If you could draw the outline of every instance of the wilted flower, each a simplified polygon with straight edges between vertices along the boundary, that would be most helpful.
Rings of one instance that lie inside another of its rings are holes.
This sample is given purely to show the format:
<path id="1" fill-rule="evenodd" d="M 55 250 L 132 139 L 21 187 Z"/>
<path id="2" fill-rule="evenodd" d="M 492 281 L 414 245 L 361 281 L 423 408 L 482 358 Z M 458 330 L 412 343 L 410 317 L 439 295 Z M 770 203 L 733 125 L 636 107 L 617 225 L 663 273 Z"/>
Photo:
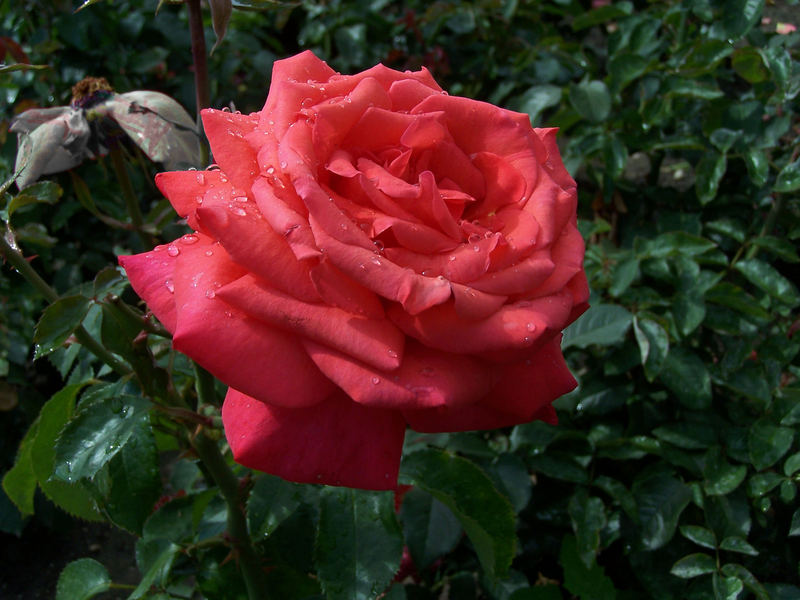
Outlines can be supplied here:
<path id="1" fill-rule="evenodd" d="M 201 160 L 200 139 L 193 119 L 176 101 L 164 94 L 152 91 L 135 91 L 119 94 L 115 93 L 104 78 L 87 78 L 72 87 L 73 97 L 70 106 L 28 110 L 15 117 L 9 130 L 18 134 L 18 148 L 15 170 L 18 174 L 17 185 L 21 189 L 34 182 L 41 176 L 67 170 L 81 164 L 84 159 L 105 155 L 112 144 L 121 137 L 120 129 L 153 161 L 163 163 L 168 170 L 197 166 Z"/>

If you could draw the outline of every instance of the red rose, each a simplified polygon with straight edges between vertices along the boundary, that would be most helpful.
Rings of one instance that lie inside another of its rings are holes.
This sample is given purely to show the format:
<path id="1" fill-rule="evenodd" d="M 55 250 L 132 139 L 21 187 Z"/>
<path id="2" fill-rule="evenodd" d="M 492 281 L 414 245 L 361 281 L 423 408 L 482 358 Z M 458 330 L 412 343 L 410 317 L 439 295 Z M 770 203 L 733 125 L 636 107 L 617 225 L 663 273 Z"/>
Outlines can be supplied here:
<path id="1" fill-rule="evenodd" d="M 576 385 L 560 352 L 560 331 L 587 308 L 588 290 L 582 264 L 584 245 L 576 226 L 576 188 L 560 160 L 553 129 L 531 129 L 528 116 L 443 92 L 426 70 L 401 73 L 380 65 L 354 76 L 339 75 L 309 52 L 275 63 L 269 95 L 262 112 L 246 115 L 206 109 L 202 118 L 219 170 L 162 173 L 156 184 L 196 232 L 143 254 L 119 257 L 135 289 L 174 336 L 173 345 L 230 385 L 222 412 L 227 436 L 237 462 L 293 480 L 374 489 L 394 489 L 406 424 L 421 432 L 487 429 L 555 417 L 550 402 Z"/>

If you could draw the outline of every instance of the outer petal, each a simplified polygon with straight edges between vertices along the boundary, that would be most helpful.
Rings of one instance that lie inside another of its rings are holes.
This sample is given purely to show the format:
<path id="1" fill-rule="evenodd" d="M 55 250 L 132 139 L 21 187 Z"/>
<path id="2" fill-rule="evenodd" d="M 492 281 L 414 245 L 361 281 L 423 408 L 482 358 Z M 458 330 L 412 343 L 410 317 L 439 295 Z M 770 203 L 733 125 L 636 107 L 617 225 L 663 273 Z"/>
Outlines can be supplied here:
<path id="1" fill-rule="evenodd" d="M 174 276 L 175 264 L 174 249 L 168 252 L 168 245 L 162 245 L 149 252 L 139 254 L 118 257 L 120 265 L 124 268 L 134 290 L 146 303 L 155 316 L 172 334 L 175 330 L 177 317 L 174 296 Z"/>
<path id="2" fill-rule="evenodd" d="M 365 407 L 349 400 L 342 394 L 336 394 L 312 408 L 283 409 L 266 405 L 233 389 L 229 389 L 222 412 L 227 437 L 236 461 L 248 467 L 272 473 L 289 480 L 304 483 L 317 483 L 378 490 L 395 489 L 405 429 L 404 419 L 397 412 Z"/>
<path id="3" fill-rule="evenodd" d="M 487 394 L 491 385 L 491 370 L 480 361 L 461 355 L 439 352 L 415 343 L 410 343 L 404 353 L 400 368 L 389 373 L 374 368 L 330 348 L 311 342 L 305 342 L 305 347 L 318 367 L 356 402 L 377 408 L 410 409 L 430 408 L 440 406 L 462 406 L 475 403 Z"/>
<path id="4" fill-rule="evenodd" d="M 178 309 L 173 344 L 176 349 L 188 355 L 229 385 L 233 385 L 253 396 L 276 405 L 295 407 L 312 405 L 327 397 L 333 387 L 310 360 L 297 339 L 246 315 L 217 297 L 216 292 L 221 286 L 242 276 L 245 272 L 229 259 L 223 248 L 202 235 L 198 241 L 189 245 L 183 245 L 175 261 L 174 296 Z"/>
<path id="5" fill-rule="evenodd" d="M 396 370 L 403 352 L 404 337 L 391 322 L 385 319 L 371 319 L 349 313 L 341 309 L 320 304 L 306 303 L 281 293 L 251 275 L 247 275 L 219 289 L 218 294 L 228 303 L 242 310 L 251 316 L 300 337 L 310 339 L 337 349 L 384 370 Z"/>
<path id="6" fill-rule="evenodd" d="M 257 127 L 257 119 L 251 116 L 210 109 L 204 109 L 201 114 L 205 131 L 215 160 L 225 174 L 237 185 L 249 189 L 258 172 L 257 155 L 245 137 Z"/>

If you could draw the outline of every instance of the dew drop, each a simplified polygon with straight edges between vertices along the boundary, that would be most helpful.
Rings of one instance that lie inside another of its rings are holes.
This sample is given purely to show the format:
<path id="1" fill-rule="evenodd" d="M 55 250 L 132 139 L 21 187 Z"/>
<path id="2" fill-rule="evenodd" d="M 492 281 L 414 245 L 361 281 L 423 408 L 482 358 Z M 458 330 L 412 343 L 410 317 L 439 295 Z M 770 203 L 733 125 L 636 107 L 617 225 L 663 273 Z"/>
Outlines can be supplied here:
<path id="1" fill-rule="evenodd" d="M 454 255 L 450 255 L 449 257 L 449 261 L 451 261 L 451 262 L 456 260 L 456 256 Z"/>
<path id="2" fill-rule="evenodd" d="M 203 173 L 199 171 L 196 175 L 196 179 L 197 183 L 201 185 L 205 185 L 205 177 Z"/>
<path id="3" fill-rule="evenodd" d="M 180 252 L 179 248 L 171 244 L 170 244 L 167 249 L 167 254 L 172 257 L 177 257 L 180 253 Z"/>
<path id="4" fill-rule="evenodd" d="M 199 239 L 196 235 L 192 234 L 187 234 L 183 236 L 182 235 L 181 242 L 187 245 L 191 245 L 197 243 Z"/>
<path id="5" fill-rule="evenodd" d="M 286 169 L 288 165 L 288 164 L 286 161 L 281 161 L 280 164 L 281 169 Z"/>
<path id="6" fill-rule="evenodd" d="M 230 212 L 238 216 L 246 216 L 247 214 L 244 208 L 235 204 L 231 203 L 228 206 Z"/>
<path id="7" fill-rule="evenodd" d="M 380 260 L 377 256 L 372 256 L 369 261 L 378 266 L 379 266 L 382 264 Z"/>
<path id="8" fill-rule="evenodd" d="M 383 242 L 380 240 L 374 240 L 373 243 L 376 248 L 377 253 L 381 253 L 383 252 L 385 247 Z"/>
<path id="9" fill-rule="evenodd" d="M 169 279 L 167 279 L 164 283 L 164 284 L 166 288 L 170 293 L 174 293 L 174 285 L 173 280 Z"/>
<path id="10" fill-rule="evenodd" d="M 473 247 L 473 251 L 477 253 L 478 252 L 480 252 L 480 247 L 478 245 L 474 245 Z"/>
<path id="11" fill-rule="evenodd" d="M 388 355 L 392 358 L 396 358 L 398 357 L 398 353 L 395 351 L 391 349 L 388 350 Z"/>
<path id="12" fill-rule="evenodd" d="M 213 251 L 211 250 L 207 250 L 205 253 L 206 256 L 211 256 L 213 255 Z"/>
<path id="13" fill-rule="evenodd" d="M 533 322 L 528 322 L 526 325 L 526 329 L 531 332 L 537 331 L 536 330 L 536 324 L 532 323 Z"/>
<path id="14" fill-rule="evenodd" d="M 476 233 L 471 233 L 473 234 L 469 235 L 468 240 L 469 242 L 474 244 L 480 241 L 481 237 L 480 235 Z"/>
<path id="15" fill-rule="evenodd" d="M 270 167 L 266 169 L 266 173 L 270 175 L 274 174 L 275 170 L 276 169 L 272 166 L 270 166 Z"/>
<path id="16" fill-rule="evenodd" d="M 204 200 L 203 196 L 199 195 L 198 194 L 195 198 L 195 200 L 198 205 L 202 204 Z"/>
<path id="17" fill-rule="evenodd" d="M 288 227 L 284 232 L 284 237 L 288 237 L 291 233 L 300 227 L 300 225 L 298 224 L 293 224 Z"/>
<path id="18" fill-rule="evenodd" d="M 227 177 L 226 177 L 223 175 L 220 176 L 220 181 L 223 183 L 227 183 L 228 181 Z"/>
<path id="19" fill-rule="evenodd" d="M 209 299 L 213 299 L 214 298 L 216 294 L 214 290 L 210 289 L 207 289 L 205 293 L 205 297 Z"/>
<path id="20" fill-rule="evenodd" d="M 372 379 L 371 380 L 373 385 L 376 385 L 380 383 L 380 378 L 376 377 L 372 377 Z"/>

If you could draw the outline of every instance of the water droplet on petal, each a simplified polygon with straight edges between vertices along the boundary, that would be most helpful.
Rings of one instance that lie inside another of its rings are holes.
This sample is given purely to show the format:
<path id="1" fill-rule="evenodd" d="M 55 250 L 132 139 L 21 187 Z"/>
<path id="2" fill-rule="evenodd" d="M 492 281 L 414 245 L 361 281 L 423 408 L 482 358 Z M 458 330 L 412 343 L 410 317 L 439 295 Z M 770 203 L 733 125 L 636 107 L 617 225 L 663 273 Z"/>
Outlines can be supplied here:
<path id="1" fill-rule="evenodd" d="M 288 165 L 286 161 L 281 161 L 280 164 L 281 169 L 286 169 Z"/>
<path id="2" fill-rule="evenodd" d="M 238 216 L 246 216 L 247 214 L 246 210 L 240 206 L 231 202 L 228 206 L 230 212 Z"/>
<path id="3" fill-rule="evenodd" d="M 180 253 L 180 249 L 174 245 L 170 244 L 167 249 L 167 254 L 170 256 L 175 257 L 179 255 Z"/>
<path id="4" fill-rule="evenodd" d="M 380 260 L 377 256 L 372 256 L 369 261 L 378 266 L 379 266 L 382 264 Z"/>
<path id="5" fill-rule="evenodd" d="M 213 299 L 214 298 L 216 294 L 214 290 L 210 289 L 205 291 L 205 297 L 209 299 Z"/>
<path id="6" fill-rule="evenodd" d="M 531 332 L 537 331 L 536 330 L 536 324 L 532 323 L 533 322 L 528 322 L 526 325 L 526 329 Z"/>
<path id="7" fill-rule="evenodd" d="M 452 255 L 449 256 L 449 261 L 451 261 L 451 262 L 456 260 L 456 256 Z"/>
<path id="8" fill-rule="evenodd" d="M 480 247 L 478 245 L 474 245 L 473 247 L 473 251 L 477 253 L 478 252 L 480 252 Z"/>
<path id="9" fill-rule="evenodd" d="M 376 385 L 380 383 L 380 378 L 376 377 L 372 377 L 372 379 L 371 380 L 373 385 Z"/>
<path id="10" fill-rule="evenodd" d="M 205 253 L 206 256 L 211 256 L 213 255 L 213 251 L 211 250 L 207 250 Z"/>
<path id="11" fill-rule="evenodd" d="M 388 355 L 392 358 L 396 358 L 398 357 L 398 353 L 395 351 L 391 349 L 388 350 Z"/>
<path id="12" fill-rule="evenodd" d="M 196 179 L 197 183 L 201 185 L 205 185 L 205 178 L 203 173 L 199 171 L 196 175 Z"/>
<path id="13" fill-rule="evenodd" d="M 198 205 L 202 204 L 204 200 L 203 196 L 199 195 L 198 194 L 195 198 L 195 200 Z"/>
<path id="14" fill-rule="evenodd" d="M 197 243 L 199 239 L 196 235 L 192 234 L 187 234 L 181 237 L 180 241 L 185 244 L 189 245 Z"/>
<path id="15" fill-rule="evenodd" d="M 169 279 L 167 279 L 164 283 L 164 284 L 166 288 L 170 293 L 174 293 L 174 285 L 173 280 Z"/>

